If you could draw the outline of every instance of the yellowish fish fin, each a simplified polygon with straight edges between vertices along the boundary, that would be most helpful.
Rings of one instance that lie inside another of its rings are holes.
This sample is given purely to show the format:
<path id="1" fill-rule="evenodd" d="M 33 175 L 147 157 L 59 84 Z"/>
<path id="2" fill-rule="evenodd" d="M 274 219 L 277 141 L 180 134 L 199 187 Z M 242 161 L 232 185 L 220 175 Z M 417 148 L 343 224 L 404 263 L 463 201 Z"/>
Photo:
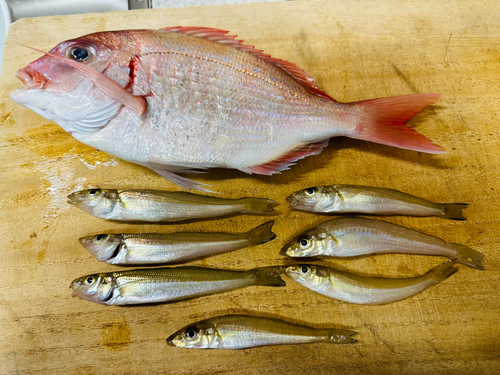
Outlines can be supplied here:
<path id="1" fill-rule="evenodd" d="M 271 199 L 259 198 L 248 197 L 239 199 L 246 205 L 242 213 L 261 213 L 272 212 L 275 210 L 271 206 L 277 203 Z"/>
<path id="2" fill-rule="evenodd" d="M 260 244 L 266 243 L 276 238 L 276 234 L 272 232 L 271 228 L 273 227 L 274 221 L 269 221 L 243 234 L 245 238 L 248 238 L 249 242 L 249 246 L 254 246 Z"/>
<path id="3" fill-rule="evenodd" d="M 467 208 L 468 204 L 464 203 L 451 203 L 447 204 L 443 204 L 444 207 L 443 212 L 444 218 L 454 220 L 466 220 L 466 218 L 462 215 L 462 211 L 466 208 Z"/>
<path id="4" fill-rule="evenodd" d="M 428 271 L 428 272 L 425 274 L 430 276 L 434 279 L 435 283 L 436 285 L 449 277 L 459 270 L 453 266 L 457 263 L 457 259 L 451 260 L 450 260 L 443 263 Z"/>
<path id="5" fill-rule="evenodd" d="M 281 275 L 283 271 L 283 268 L 279 266 L 274 266 L 272 267 L 268 267 L 258 268 L 248 271 L 249 272 L 253 273 L 256 281 L 255 284 L 256 285 L 281 287 L 286 285 L 285 281 L 281 279 Z"/>
<path id="6" fill-rule="evenodd" d="M 458 244 L 452 244 L 457 251 L 457 259 L 458 263 L 462 264 L 478 269 L 484 270 L 484 266 L 483 266 L 482 262 L 485 257 L 485 255 L 471 248 L 464 245 Z"/>

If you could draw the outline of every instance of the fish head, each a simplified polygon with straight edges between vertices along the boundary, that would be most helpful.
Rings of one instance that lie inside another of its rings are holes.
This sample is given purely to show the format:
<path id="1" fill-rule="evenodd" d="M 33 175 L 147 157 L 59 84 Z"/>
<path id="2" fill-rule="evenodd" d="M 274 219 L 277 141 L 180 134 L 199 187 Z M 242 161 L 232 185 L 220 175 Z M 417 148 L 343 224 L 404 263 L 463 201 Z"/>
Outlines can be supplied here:
<path id="1" fill-rule="evenodd" d="M 330 187 L 324 186 L 318 187 L 310 187 L 296 192 L 291 195 L 286 199 L 290 204 L 290 208 L 307 211 L 316 212 L 324 212 L 326 208 L 327 208 L 333 204 L 335 200 L 335 194 L 332 194 Z"/>
<path id="2" fill-rule="evenodd" d="M 185 327 L 171 335 L 171 336 L 166 339 L 168 345 L 185 348 L 195 348 L 199 349 L 216 348 L 220 345 L 219 335 L 214 324 L 208 320 L 206 320 Z"/>
<path id="3" fill-rule="evenodd" d="M 114 289 L 114 285 L 112 277 L 108 274 L 92 274 L 76 279 L 71 283 L 70 288 L 73 290 L 72 297 L 78 297 L 85 300 L 96 303 L 105 303 L 111 299 Z"/>
<path id="4" fill-rule="evenodd" d="M 25 67 L 17 71 L 16 76 L 24 83 L 23 87 L 12 92 L 11 97 L 15 102 L 28 108 L 40 115 L 59 124 L 63 129 L 71 133 L 91 133 L 104 127 L 118 112 L 123 106 L 96 86 L 79 71 L 65 62 L 53 56 L 45 55 L 30 63 Z M 128 65 L 137 48 L 133 48 L 134 44 L 121 42 L 113 32 L 92 34 L 60 43 L 49 52 L 67 61 L 76 62 L 82 66 L 89 68 L 96 74 L 102 76 L 106 75 L 121 86 L 126 87 L 131 80 Z"/>
<path id="5" fill-rule="evenodd" d="M 98 217 L 105 215 L 111 212 L 119 200 L 118 191 L 113 189 L 88 189 L 75 192 L 69 195 L 68 196 L 68 203 L 72 204 L 86 212 Z"/>
<path id="6" fill-rule="evenodd" d="M 298 236 L 284 247 L 280 252 L 281 255 L 286 255 L 292 257 L 311 257 L 315 256 L 326 255 L 326 250 L 330 244 L 331 240 L 331 236 L 322 231 L 313 229 L 309 231 L 305 232 Z"/>
<path id="7" fill-rule="evenodd" d="M 97 234 L 99 235 L 83 237 L 79 239 L 80 243 L 99 261 L 105 261 L 110 259 L 114 257 L 119 248 L 122 243 L 122 234 Z"/>
<path id="8" fill-rule="evenodd" d="M 285 271 L 288 277 L 292 279 L 296 282 L 302 285 L 306 285 L 311 288 L 317 287 L 321 286 L 322 282 L 323 281 L 317 266 L 305 264 L 301 264 L 287 267 Z"/>

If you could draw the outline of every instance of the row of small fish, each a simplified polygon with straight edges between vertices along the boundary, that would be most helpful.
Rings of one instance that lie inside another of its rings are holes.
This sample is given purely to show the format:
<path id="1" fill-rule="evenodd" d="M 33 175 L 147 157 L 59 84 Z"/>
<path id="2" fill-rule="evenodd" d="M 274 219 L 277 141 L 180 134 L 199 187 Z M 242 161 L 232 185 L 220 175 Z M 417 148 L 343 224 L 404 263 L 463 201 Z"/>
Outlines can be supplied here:
<path id="1" fill-rule="evenodd" d="M 213 294 L 220 293 L 254 285 L 281 287 L 286 285 L 280 276 L 283 272 L 294 281 L 312 290 L 329 297 L 350 303 L 375 305 L 388 303 L 404 299 L 419 293 L 431 286 L 440 283 L 458 270 L 454 267 L 456 260 L 450 260 L 434 268 L 423 275 L 410 278 L 394 278 L 370 277 L 330 268 L 311 265 L 301 265 L 285 267 L 278 266 L 258 268 L 246 271 L 238 271 L 186 266 L 182 267 L 141 269 L 94 274 L 81 277 L 73 281 L 70 286 L 73 290 L 73 295 L 88 301 L 108 305 L 126 305 L 173 302 Z"/>
<path id="2" fill-rule="evenodd" d="M 397 253 L 442 256 L 457 260 L 457 262 L 473 268 L 484 269 L 483 262 L 484 254 L 464 245 L 447 242 L 437 237 L 384 221 L 358 217 L 339 217 L 325 222 L 297 236 L 281 250 L 280 254 L 295 258 L 302 257 L 330 256 L 335 257 L 353 257 L 372 254 Z M 177 263 L 258 245 L 272 240 L 277 236 L 271 229 L 275 221 L 270 221 L 244 233 L 206 233 L 194 232 L 123 234 L 101 234 L 79 238 L 80 242 L 97 260 L 116 265 L 132 265 Z"/>
<path id="3" fill-rule="evenodd" d="M 234 214 L 268 213 L 273 211 L 272 207 L 276 202 L 268 199 L 248 197 L 237 199 L 226 199 L 184 192 L 173 192 L 157 190 L 88 189 L 72 193 L 68 197 L 68 202 L 91 214 L 95 217 L 116 221 L 168 222 L 219 217 Z M 332 185 L 304 189 L 293 194 L 286 199 L 294 209 L 320 213 L 355 213 L 383 215 L 434 216 L 446 219 L 465 220 L 461 211 L 468 206 L 463 203 L 438 204 L 421 198 L 392 189 L 354 185 Z"/>

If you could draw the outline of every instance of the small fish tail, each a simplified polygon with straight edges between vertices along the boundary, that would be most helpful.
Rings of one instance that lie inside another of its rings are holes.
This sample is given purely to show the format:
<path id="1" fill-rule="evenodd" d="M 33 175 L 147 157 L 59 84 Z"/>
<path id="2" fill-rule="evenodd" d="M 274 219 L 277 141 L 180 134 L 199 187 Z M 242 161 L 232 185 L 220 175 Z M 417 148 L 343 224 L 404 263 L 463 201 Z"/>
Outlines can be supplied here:
<path id="1" fill-rule="evenodd" d="M 332 330 L 328 330 L 329 335 L 329 339 L 328 342 L 336 344 L 352 344 L 357 342 L 357 340 L 351 337 L 358 334 L 357 332 L 349 330 L 335 329 L 330 329 Z"/>
<path id="2" fill-rule="evenodd" d="M 255 285 L 270 286 L 274 286 L 279 287 L 287 285 L 283 279 L 282 281 L 281 275 L 283 272 L 283 267 L 279 266 L 274 266 L 272 267 L 266 267 L 258 268 L 251 270 L 255 279 Z"/>
<path id="3" fill-rule="evenodd" d="M 450 260 L 443 263 L 428 271 L 426 275 L 430 275 L 434 280 L 436 285 L 437 284 L 443 281 L 459 270 L 453 266 L 457 263 L 457 259 L 453 259 L 455 260 Z"/>
<path id="4" fill-rule="evenodd" d="M 270 241 L 277 237 L 276 235 L 271 229 L 275 221 L 269 221 L 243 234 L 246 239 L 247 237 L 249 246 L 253 246 L 265 243 Z"/>
<path id="5" fill-rule="evenodd" d="M 417 94 L 383 98 L 359 101 L 351 104 L 360 109 L 364 119 L 359 122 L 353 135 L 348 135 L 349 137 L 373 142 L 405 149 L 435 154 L 445 153 L 444 149 L 413 129 L 407 126 L 407 121 L 427 107 L 437 101 L 441 95 L 432 93 L 426 94 Z"/>
<path id="6" fill-rule="evenodd" d="M 276 202 L 272 200 L 263 198 L 252 198 L 248 197 L 246 198 L 241 198 L 241 201 L 244 203 L 245 207 L 242 212 L 245 213 L 262 213 L 273 212 L 274 210 L 272 207 Z"/>
<path id="7" fill-rule="evenodd" d="M 459 244 L 452 244 L 457 252 L 457 262 L 464 265 L 474 268 L 484 270 L 484 266 L 482 262 L 485 257 L 485 255 L 467 246 Z"/>
<path id="8" fill-rule="evenodd" d="M 444 208 L 443 209 L 443 218 L 453 220 L 466 220 L 466 218 L 462 215 L 462 211 L 466 208 L 467 208 L 468 204 L 464 203 L 450 203 L 446 204 L 443 204 Z"/>

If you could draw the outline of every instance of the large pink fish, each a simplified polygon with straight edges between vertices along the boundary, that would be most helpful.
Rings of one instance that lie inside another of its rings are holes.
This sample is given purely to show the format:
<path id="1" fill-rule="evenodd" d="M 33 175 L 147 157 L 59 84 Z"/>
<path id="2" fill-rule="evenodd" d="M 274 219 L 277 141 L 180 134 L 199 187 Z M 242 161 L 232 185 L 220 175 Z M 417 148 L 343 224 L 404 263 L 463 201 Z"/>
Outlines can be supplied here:
<path id="1" fill-rule="evenodd" d="M 438 94 L 417 94 L 345 103 L 336 102 L 316 86 L 313 78 L 292 64 L 269 56 L 216 29 L 191 27 L 176 27 L 159 30 L 133 30 L 95 33 L 61 43 L 44 55 L 16 73 L 26 85 L 10 94 L 14 101 L 57 123 L 79 141 L 128 161 L 148 167 L 173 182 L 187 189 L 205 190 L 201 185 L 178 175 L 217 167 L 237 169 L 244 172 L 268 175 L 287 169 L 298 160 L 321 152 L 331 137 L 344 136 L 427 153 L 443 153 L 443 149 L 406 125 L 407 120 L 440 98 Z"/>

